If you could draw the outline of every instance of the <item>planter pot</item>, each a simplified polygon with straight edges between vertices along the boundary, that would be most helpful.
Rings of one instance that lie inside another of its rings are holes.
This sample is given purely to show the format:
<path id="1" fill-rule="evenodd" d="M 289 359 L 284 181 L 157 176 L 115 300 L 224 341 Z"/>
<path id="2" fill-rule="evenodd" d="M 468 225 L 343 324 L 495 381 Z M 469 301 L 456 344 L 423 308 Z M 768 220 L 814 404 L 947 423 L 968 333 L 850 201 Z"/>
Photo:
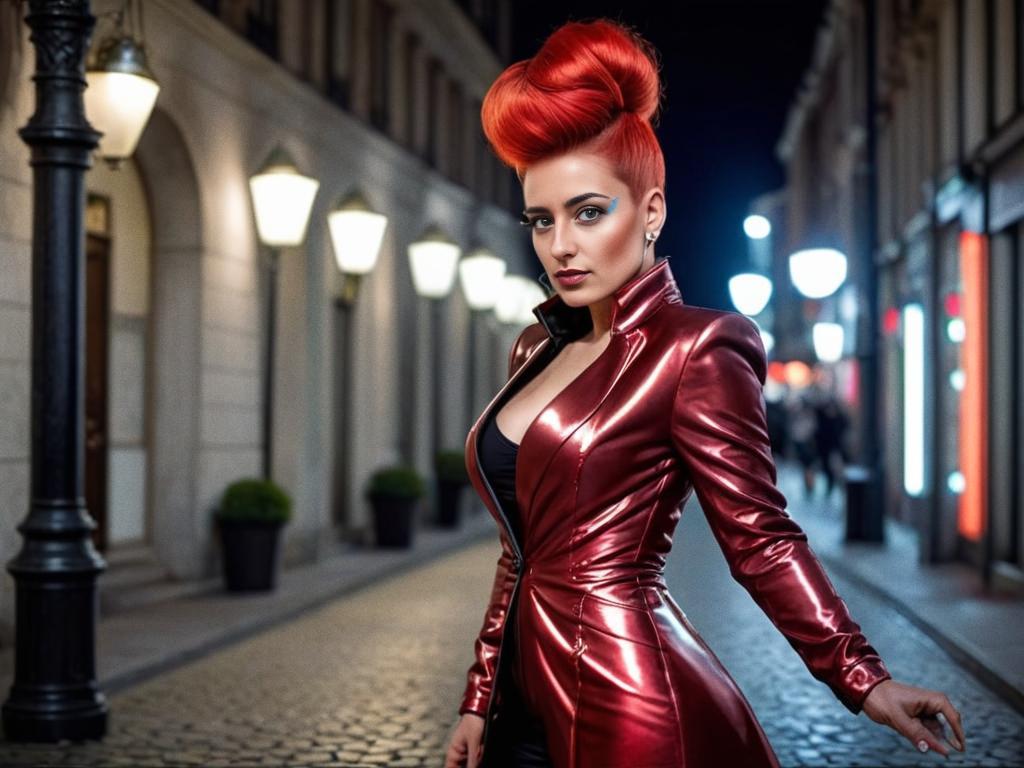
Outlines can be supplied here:
<path id="1" fill-rule="evenodd" d="M 372 495 L 370 499 L 374 515 L 375 539 L 378 547 L 408 548 L 412 545 L 413 533 L 413 520 L 415 511 L 418 505 L 418 499 L 411 499 L 380 495 Z"/>
<path id="2" fill-rule="evenodd" d="M 223 575 L 226 589 L 230 591 L 268 591 L 275 589 L 279 548 L 279 536 L 283 521 L 218 520 L 222 544 Z"/>
<path id="3" fill-rule="evenodd" d="M 445 528 L 457 528 L 460 522 L 460 509 L 459 505 L 462 490 L 465 485 L 464 481 L 440 479 L 437 484 L 437 495 L 438 499 L 437 514 L 437 526 Z"/>

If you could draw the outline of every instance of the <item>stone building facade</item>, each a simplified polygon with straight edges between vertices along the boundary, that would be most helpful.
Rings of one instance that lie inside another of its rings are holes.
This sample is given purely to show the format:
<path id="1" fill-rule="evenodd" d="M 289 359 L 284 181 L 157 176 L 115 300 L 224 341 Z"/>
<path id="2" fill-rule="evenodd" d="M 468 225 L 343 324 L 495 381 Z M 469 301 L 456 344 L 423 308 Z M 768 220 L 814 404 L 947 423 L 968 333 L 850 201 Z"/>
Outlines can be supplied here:
<path id="1" fill-rule="evenodd" d="M 788 170 L 787 250 L 826 240 L 851 255 L 851 282 L 859 286 L 865 264 L 871 263 L 880 291 L 878 358 L 886 513 L 916 530 L 922 561 L 962 560 L 976 565 L 987 583 L 1019 588 L 1024 560 L 1024 390 L 1024 313 L 1021 309 L 1024 291 L 1024 132 L 1024 4 L 1018 0 L 877 0 L 874 29 L 877 226 L 869 238 L 867 151 L 868 0 L 834 0 L 818 35 L 812 61 L 792 106 L 777 151 Z M 850 324 L 848 354 L 867 342 L 856 323 Z"/>
<path id="2" fill-rule="evenodd" d="M 466 249 L 482 244 L 507 260 L 510 272 L 532 273 L 530 244 L 509 210 L 518 203 L 519 185 L 488 149 L 478 121 L 481 99 L 509 56 L 508 0 L 200 0 L 141 0 L 144 40 L 151 68 L 162 89 L 135 155 L 115 171 L 97 158 L 87 175 L 89 220 L 86 300 L 94 311 L 86 331 L 88 436 L 87 495 L 109 571 L 100 577 L 101 607 L 106 583 L 129 582 L 132 567 L 179 585 L 217 577 L 220 559 L 210 515 L 230 480 L 261 474 L 265 276 L 247 182 L 275 146 L 285 147 L 303 171 L 321 181 L 304 246 L 283 250 L 278 281 L 272 475 L 294 498 L 294 518 L 284 529 L 283 567 L 323 557 L 339 539 L 368 543 L 369 513 L 361 490 L 371 471 L 384 464 L 408 461 L 429 477 L 433 463 L 432 410 L 440 408 L 441 446 L 461 449 L 467 429 L 467 382 L 476 381 L 477 400 L 501 386 L 508 347 L 517 330 L 473 317 L 457 285 L 441 307 L 442 327 L 430 322 L 431 307 L 415 293 L 405 248 L 431 224 L 438 224 Z M 32 48 L 21 2 L 0 4 L 0 496 L 0 556 L 8 562 L 21 546 L 17 526 L 29 509 L 31 282 L 31 173 L 28 149 L 17 134 L 34 109 Z M 356 187 L 389 221 L 377 268 L 363 280 L 352 318 L 355 333 L 350 424 L 341 423 L 337 404 L 339 311 L 332 299 L 341 282 L 325 219 L 334 202 Z M 14 581 L 7 575 L 0 590 L 0 642 L 11 641 Z M 110 31 L 117 2 L 96 0 L 94 44 Z M 352 457 L 343 469 L 334 460 L 339 431 L 350 433 Z M 339 470 L 350 473 L 346 499 L 332 498 Z M 443 366 L 434 368 L 432 333 L 440 335 Z M 467 351 L 470 323 L 478 323 L 476 352 Z M 443 402 L 431 401 L 435 376 L 442 376 Z"/>

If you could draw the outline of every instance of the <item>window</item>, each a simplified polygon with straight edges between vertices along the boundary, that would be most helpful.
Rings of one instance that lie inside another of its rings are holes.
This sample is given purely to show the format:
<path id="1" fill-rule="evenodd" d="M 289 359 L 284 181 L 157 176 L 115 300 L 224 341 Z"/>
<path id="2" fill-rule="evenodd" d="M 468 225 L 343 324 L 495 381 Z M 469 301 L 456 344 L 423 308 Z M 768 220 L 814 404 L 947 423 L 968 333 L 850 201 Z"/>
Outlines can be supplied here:
<path id="1" fill-rule="evenodd" d="M 277 0 L 254 0 L 247 11 L 246 28 L 246 36 L 254 45 L 273 58 L 278 58 L 278 5 Z"/>
<path id="2" fill-rule="evenodd" d="M 452 80 L 449 84 L 448 103 L 448 110 L 449 118 L 447 132 L 448 136 L 449 174 L 450 178 L 458 183 L 465 184 L 464 164 L 463 159 L 465 151 L 464 134 L 464 128 L 466 120 L 464 112 L 464 104 L 461 85 Z"/>
<path id="3" fill-rule="evenodd" d="M 371 94 L 370 115 L 371 124 L 380 130 L 386 131 L 389 113 L 389 91 L 391 47 L 390 46 L 393 9 L 386 3 L 377 0 L 372 4 L 370 38 L 371 42 L 370 59 Z"/>
<path id="4" fill-rule="evenodd" d="M 325 25 L 327 33 L 326 48 L 326 93 L 329 99 L 347 109 L 350 104 L 351 71 L 352 67 L 352 37 L 354 4 L 352 0 L 328 0 L 326 10 L 326 20 Z"/>
<path id="5" fill-rule="evenodd" d="M 420 103 L 417 97 L 417 75 L 418 39 L 412 31 L 406 33 L 404 41 L 404 53 L 403 60 L 405 68 L 405 93 L 406 111 L 405 142 L 407 147 L 415 148 L 417 139 L 416 134 L 417 117 L 421 114 L 419 110 Z"/>
<path id="6" fill-rule="evenodd" d="M 431 57 L 427 69 L 427 91 L 428 95 L 425 116 L 427 123 L 426 160 L 429 165 L 436 168 L 439 161 L 437 149 L 437 124 L 439 108 L 439 92 L 443 74 L 441 62 L 437 58 Z"/>

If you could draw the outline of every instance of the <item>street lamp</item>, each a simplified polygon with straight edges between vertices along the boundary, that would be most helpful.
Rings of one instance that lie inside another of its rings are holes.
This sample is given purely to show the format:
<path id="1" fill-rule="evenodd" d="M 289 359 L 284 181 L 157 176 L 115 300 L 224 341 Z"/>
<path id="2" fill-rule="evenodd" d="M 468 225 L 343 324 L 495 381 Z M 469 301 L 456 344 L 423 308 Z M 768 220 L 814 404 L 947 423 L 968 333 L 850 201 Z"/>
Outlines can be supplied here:
<path id="1" fill-rule="evenodd" d="M 432 225 L 423 232 L 419 238 L 408 246 L 408 253 L 415 289 L 420 296 L 431 300 L 433 332 L 433 366 L 432 385 L 433 395 L 432 406 L 433 456 L 435 461 L 441 449 L 442 407 L 444 402 L 441 387 L 442 358 L 441 349 L 441 300 L 448 296 L 454 284 L 461 248 L 438 226 Z"/>
<path id="2" fill-rule="evenodd" d="M 805 249 L 794 252 L 789 259 L 789 266 L 791 278 L 797 289 L 806 297 L 816 299 L 827 297 L 836 291 L 847 277 L 847 259 L 843 253 L 833 248 L 822 247 Z"/>
<path id="3" fill-rule="evenodd" d="M 99 142 L 98 152 L 112 168 L 118 168 L 123 161 L 132 155 L 152 112 L 160 88 L 148 66 L 143 45 L 122 31 L 105 39 L 99 46 L 87 69 L 86 76 L 88 87 L 84 94 L 85 109 L 90 122 L 103 133 Z"/>
<path id="4" fill-rule="evenodd" d="M 492 313 L 499 298 L 504 276 L 507 268 L 505 262 L 486 248 L 478 247 L 459 261 L 459 274 L 462 290 L 470 309 L 469 340 L 469 365 L 468 388 L 469 396 L 464 400 L 469 410 L 466 417 L 468 421 L 472 420 L 476 403 L 477 369 L 475 362 L 478 358 L 477 351 L 479 336 L 475 315 L 482 315 L 486 312 Z"/>
<path id="5" fill-rule="evenodd" d="M 335 396 L 336 412 L 340 417 L 336 423 L 341 426 L 334 431 L 335 444 L 338 448 L 334 476 L 335 520 L 340 528 L 347 523 L 348 475 L 352 427 L 351 408 L 353 397 L 354 337 L 352 316 L 362 277 L 372 271 L 377 262 L 388 220 L 384 214 L 373 211 L 360 192 L 355 190 L 337 202 L 327 217 L 330 236 L 337 265 L 343 280 L 341 290 L 334 303 L 343 318 L 338 358 L 335 362 L 335 370 L 340 371 L 341 385 Z M 402 397 L 400 401 L 404 406 L 410 398 Z M 404 418 L 399 421 L 405 425 L 409 419 Z"/>
<path id="6" fill-rule="evenodd" d="M 831 322 L 816 322 L 812 327 L 812 337 L 816 355 L 821 362 L 832 363 L 839 361 L 842 356 L 844 337 L 844 330 L 842 324 Z"/>
<path id="7" fill-rule="evenodd" d="M 772 293 L 772 281 L 766 276 L 755 273 L 741 273 L 729 279 L 728 286 L 732 302 L 741 313 L 750 316 L 755 316 L 761 313 L 767 305 Z"/>
<path id="8" fill-rule="evenodd" d="M 276 300 L 276 288 L 280 248 L 299 245 L 304 239 L 312 206 L 319 184 L 317 180 L 301 174 L 288 154 L 282 148 L 276 147 L 259 171 L 250 178 L 250 189 L 259 238 L 268 248 L 268 257 L 265 263 L 268 271 L 267 288 L 267 309 L 266 350 L 264 376 L 263 451 L 263 477 L 270 480 L 272 451 L 272 418 Z"/>
<path id="9" fill-rule="evenodd" d="M 494 315 L 499 322 L 508 324 L 517 323 L 522 323 L 525 316 L 529 315 L 530 319 L 525 322 L 533 322 L 531 307 L 543 300 L 543 291 L 531 280 L 521 275 L 507 273 L 503 276 L 499 292 L 499 297 L 494 307 Z"/>
<path id="10" fill-rule="evenodd" d="M 467 302 L 472 310 L 488 310 L 493 309 L 499 298 L 506 267 L 505 262 L 485 248 L 477 248 L 459 261 L 458 267 L 461 286 Z"/>
<path id="11" fill-rule="evenodd" d="M 461 254 L 461 248 L 453 241 L 437 225 L 432 225 L 415 241 L 408 246 L 408 253 L 415 289 L 419 295 L 432 299 L 443 298 L 449 294 L 453 286 L 459 258 Z"/>
<path id="12" fill-rule="evenodd" d="M 744 220 L 743 225 L 744 231 L 747 237 L 753 240 L 760 240 L 768 237 L 771 233 L 772 229 L 770 221 L 765 216 L 758 214 L 753 214 L 747 216 Z"/>

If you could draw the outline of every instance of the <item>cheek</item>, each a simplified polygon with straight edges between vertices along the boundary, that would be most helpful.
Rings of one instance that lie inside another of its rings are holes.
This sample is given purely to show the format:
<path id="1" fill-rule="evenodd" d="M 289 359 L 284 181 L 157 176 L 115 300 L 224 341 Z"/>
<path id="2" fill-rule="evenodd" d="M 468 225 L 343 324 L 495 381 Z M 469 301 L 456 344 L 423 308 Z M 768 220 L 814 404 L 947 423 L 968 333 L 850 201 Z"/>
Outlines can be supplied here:
<path id="1" fill-rule="evenodd" d="M 591 245 L 600 256 L 602 262 L 613 271 L 619 271 L 628 269 L 634 260 L 640 258 L 639 237 L 628 221 L 624 217 L 614 223 L 610 221 L 599 232 L 595 232 Z"/>

